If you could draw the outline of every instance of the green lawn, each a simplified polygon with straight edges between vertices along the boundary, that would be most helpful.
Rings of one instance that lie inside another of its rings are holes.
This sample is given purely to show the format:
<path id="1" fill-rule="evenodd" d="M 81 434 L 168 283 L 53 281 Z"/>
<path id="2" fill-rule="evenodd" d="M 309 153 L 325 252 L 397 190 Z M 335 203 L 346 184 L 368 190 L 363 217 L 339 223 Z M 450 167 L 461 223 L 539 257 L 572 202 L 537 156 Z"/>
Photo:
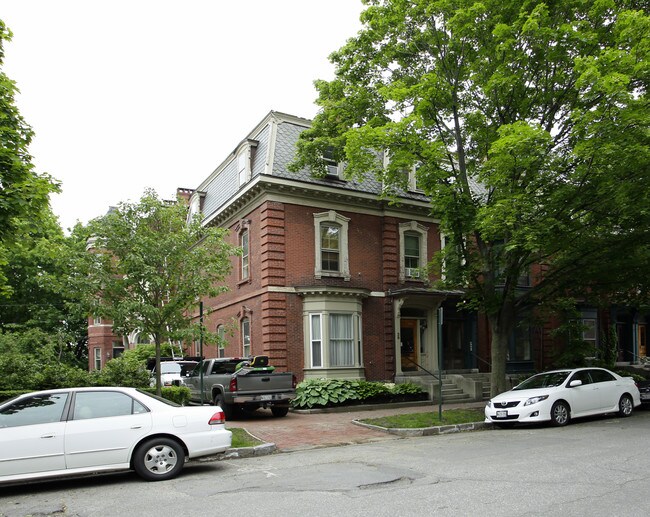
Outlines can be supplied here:
<path id="1" fill-rule="evenodd" d="M 442 421 L 438 417 L 438 413 L 430 412 L 403 414 L 384 417 L 360 420 L 361 422 L 372 425 L 388 428 L 422 428 L 435 426 L 479 422 L 483 422 L 485 418 L 483 409 L 451 409 L 442 412 Z"/>
<path id="2" fill-rule="evenodd" d="M 254 447 L 265 443 L 250 435 L 246 430 L 242 428 L 233 427 L 227 429 L 232 432 L 232 448 Z"/>

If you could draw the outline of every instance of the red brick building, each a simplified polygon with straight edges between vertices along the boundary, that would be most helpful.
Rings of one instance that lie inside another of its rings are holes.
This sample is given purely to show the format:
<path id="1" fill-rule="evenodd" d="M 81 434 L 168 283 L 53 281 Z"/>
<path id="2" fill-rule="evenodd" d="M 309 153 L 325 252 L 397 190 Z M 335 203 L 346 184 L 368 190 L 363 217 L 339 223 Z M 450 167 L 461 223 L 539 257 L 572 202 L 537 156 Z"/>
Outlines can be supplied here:
<path id="1" fill-rule="evenodd" d="M 483 318 L 455 309 L 462 293 L 431 290 L 426 265 L 443 244 L 437 220 L 432 216 L 429 200 L 417 187 L 414 177 L 409 178 L 409 189 L 400 193 L 399 204 L 390 204 L 381 196 L 383 185 L 373 177 L 349 181 L 344 178 L 340 164 L 328 163 L 328 176 L 321 179 L 313 178 L 308 171 L 289 172 L 287 166 L 293 159 L 298 135 L 311 124 L 308 120 L 272 111 L 245 137 L 227 158 L 194 190 L 182 189 L 178 193 L 188 199 L 191 213 L 200 213 L 205 224 L 229 228 L 231 242 L 243 248 L 243 257 L 233 258 L 233 270 L 227 281 L 230 291 L 203 302 L 206 327 L 223 335 L 228 345 L 222 351 L 210 345 L 203 348 L 205 357 L 267 354 L 278 369 L 294 371 L 299 379 L 314 377 L 363 378 L 370 380 L 398 380 L 406 376 L 431 377 L 426 371 L 490 371 L 489 331 Z M 549 328 L 524 326 L 513 336 L 510 355 L 511 370 L 541 369 L 551 363 L 557 345 L 550 339 Z M 137 335 L 118 340 L 110 334 L 110 327 L 91 320 L 89 330 L 90 363 L 91 369 L 138 342 Z M 438 308 L 443 306 L 443 325 L 438 329 Z M 186 353 L 199 355 L 196 343 Z"/>

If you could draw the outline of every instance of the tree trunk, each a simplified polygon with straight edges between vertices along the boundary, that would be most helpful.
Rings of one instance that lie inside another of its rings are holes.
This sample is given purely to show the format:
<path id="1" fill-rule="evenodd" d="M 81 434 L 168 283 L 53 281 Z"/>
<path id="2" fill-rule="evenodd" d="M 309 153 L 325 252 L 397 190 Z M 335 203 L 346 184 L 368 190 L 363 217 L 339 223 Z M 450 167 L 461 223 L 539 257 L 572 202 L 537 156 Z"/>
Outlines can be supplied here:
<path id="1" fill-rule="evenodd" d="M 514 308 L 502 308 L 500 316 L 488 317 L 491 329 L 491 397 L 510 389 L 509 388 L 506 378 L 506 367 L 508 356 L 509 339 L 514 327 Z"/>

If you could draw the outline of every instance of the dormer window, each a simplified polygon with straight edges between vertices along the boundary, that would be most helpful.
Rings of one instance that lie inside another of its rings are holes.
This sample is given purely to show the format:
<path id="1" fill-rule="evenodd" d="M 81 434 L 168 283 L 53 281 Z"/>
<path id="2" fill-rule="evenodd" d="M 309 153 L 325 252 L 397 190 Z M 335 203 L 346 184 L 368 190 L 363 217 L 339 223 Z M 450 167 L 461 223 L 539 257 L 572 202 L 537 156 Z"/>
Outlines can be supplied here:
<path id="1" fill-rule="evenodd" d="M 247 183 L 252 178 L 252 164 L 254 160 L 255 152 L 258 142 L 254 140 L 248 139 L 241 143 L 238 149 L 237 149 L 234 163 L 236 170 L 240 187 Z"/>
<path id="2" fill-rule="evenodd" d="M 250 178 L 249 153 L 249 148 L 247 147 L 241 151 L 237 157 L 237 167 L 239 182 L 240 186 L 244 185 Z"/>
<path id="3" fill-rule="evenodd" d="M 330 178 L 341 179 L 341 164 L 337 162 L 334 156 L 333 148 L 329 147 L 323 154 L 323 160 L 325 164 L 326 168 L 326 177 Z"/>

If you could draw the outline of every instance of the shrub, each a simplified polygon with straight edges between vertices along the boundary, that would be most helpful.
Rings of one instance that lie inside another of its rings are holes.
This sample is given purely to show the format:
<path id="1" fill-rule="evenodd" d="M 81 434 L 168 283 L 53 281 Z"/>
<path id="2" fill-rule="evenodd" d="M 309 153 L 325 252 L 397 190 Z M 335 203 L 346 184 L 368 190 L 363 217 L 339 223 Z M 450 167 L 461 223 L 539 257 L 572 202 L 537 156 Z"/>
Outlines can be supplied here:
<path id="1" fill-rule="evenodd" d="M 93 385 L 100 386 L 118 386 L 142 388 L 149 387 L 150 379 L 150 375 L 145 366 L 145 362 L 134 356 L 124 355 L 107 362 L 101 370 L 96 370 L 91 373 L 91 381 Z"/>
<path id="2" fill-rule="evenodd" d="M 424 393 L 424 390 L 419 386 L 415 384 L 411 383 L 404 383 L 402 384 L 396 384 L 391 387 L 391 393 L 397 395 L 414 395 Z"/>
<path id="3" fill-rule="evenodd" d="M 388 385 L 384 383 L 373 381 L 358 381 L 356 388 L 359 400 L 363 400 L 390 396 L 391 391 Z"/>
<path id="4" fill-rule="evenodd" d="M 164 398 L 177 403 L 181 405 L 187 405 L 190 400 L 190 391 L 188 387 L 184 386 L 171 386 L 169 387 L 161 387 L 161 396 Z M 156 396 L 156 388 L 144 388 L 143 390 Z"/>
<path id="5" fill-rule="evenodd" d="M 336 379 L 309 379 L 300 383 L 296 389 L 296 396 L 292 402 L 293 407 L 302 408 L 324 407 L 334 405 L 339 405 L 359 398 L 355 389 L 357 382 L 348 380 Z"/>
<path id="6" fill-rule="evenodd" d="M 302 382 L 297 386 L 295 399 L 291 402 L 294 408 L 330 407 L 344 405 L 355 401 L 362 402 L 368 402 L 389 401 L 413 395 L 420 395 L 425 392 L 417 385 L 410 383 L 396 385 L 391 383 L 386 383 L 374 381 L 330 379 L 310 379 Z"/>

